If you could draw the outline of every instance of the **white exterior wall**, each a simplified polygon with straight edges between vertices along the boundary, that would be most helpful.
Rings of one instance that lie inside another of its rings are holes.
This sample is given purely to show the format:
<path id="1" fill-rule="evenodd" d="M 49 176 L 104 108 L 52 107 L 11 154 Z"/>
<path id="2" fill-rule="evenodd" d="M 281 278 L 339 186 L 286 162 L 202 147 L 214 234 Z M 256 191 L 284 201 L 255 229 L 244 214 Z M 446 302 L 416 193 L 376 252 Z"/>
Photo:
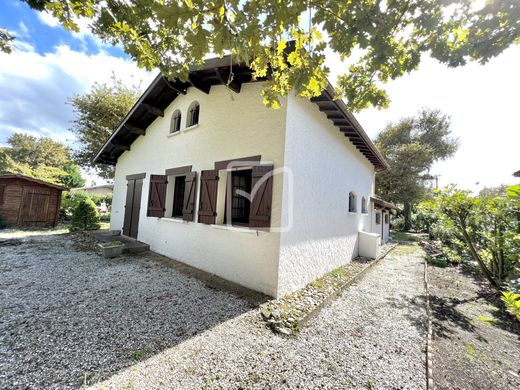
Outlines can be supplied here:
<path id="1" fill-rule="evenodd" d="M 152 250 L 255 290 L 276 296 L 278 276 L 279 233 L 248 231 L 244 229 L 227 230 L 220 226 L 212 226 L 198 223 L 196 213 L 194 222 L 188 223 L 165 218 L 146 217 L 150 174 L 165 174 L 166 169 L 189 165 L 198 173 L 197 181 L 196 212 L 200 193 L 200 170 L 214 169 L 214 162 L 236 158 L 261 155 L 263 162 L 272 162 L 275 168 L 283 166 L 286 113 L 286 99 L 282 100 L 282 108 L 277 110 L 268 109 L 263 104 L 259 94 L 262 87 L 261 83 L 244 83 L 240 94 L 232 93 L 223 86 L 213 86 L 209 95 L 190 87 L 188 93 L 177 97 L 165 111 L 164 118 L 157 118 L 148 128 L 145 136 L 139 137 L 119 159 L 116 168 L 111 223 L 111 229 L 122 229 L 126 194 L 126 175 L 145 172 L 141 204 L 138 239 L 150 245 Z M 277 174 L 273 179 L 272 226 L 280 226 L 283 177 Z M 196 99 L 200 104 L 199 126 L 185 132 L 188 107 Z M 169 136 L 170 120 L 175 109 L 180 109 L 182 116 L 181 133 Z"/>
<path id="2" fill-rule="evenodd" d="M 388 241 L 390 236 L 390 224 L 385 224 L 385 215 L 389 214 L 388 210 L 383 211 L 383 210 L 374 207 L 373 203 L 371 203 L 372 217 L 372 227 L 371 232 L 375 233 L 380 235 L 380 243 L 382 244 Z M 376 225 L 376 216 L 377 212 L 381 214 L 381 223 Z"/>
<path id="3" fill-rule="evenodd" d="M 361 214 L 361 197 L 365 196 L 370 211 L 369 197 L 374 193 L 375 170 L 373 166 L 312 102 L 297 97 L 289 96 L 287 104 L 287 116 L 285 166 L 293 171 L 294 185 L 291 189 L 290 180 L 284 179 L 282 226 L 290 226 L 292 210 L 292 228 L 281 232 L 278 286 L 278 295 L 282 295 L 300 288 L 314 279 L 356 257 L 358 253 L 358 230 L 371 231 L 371 213 Z M 348 193 L 353 190 L 357 197 L 357 213 L 348 213 Z"/>

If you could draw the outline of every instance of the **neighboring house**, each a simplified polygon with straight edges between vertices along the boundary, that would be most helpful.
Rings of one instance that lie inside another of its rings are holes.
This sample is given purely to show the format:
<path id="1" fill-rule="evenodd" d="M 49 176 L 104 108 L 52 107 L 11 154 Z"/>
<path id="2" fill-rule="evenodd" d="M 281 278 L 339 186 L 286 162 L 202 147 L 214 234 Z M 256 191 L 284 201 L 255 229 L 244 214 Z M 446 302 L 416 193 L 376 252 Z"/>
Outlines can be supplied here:
<path id="1" fill-rule="evenodd" d="M 233 65 L 233 77 L 230 83 L 230 58 L 207 60 L 204 66 L 190 71 L 189 82 L 170 82 L 158 75 L 95 158 L 96 162 L 115 165 L 115 179 L 110 229 L 122 229 L 124 234 L 149 244 L 152 250 L 250 288 L 276 297 L 295 290 L 327 272 L 350 261 L 358 255 L 358 232 L 381 231 L 375 224 L 374 210 L 379 206 L 370 200 L 374 193 L 375 173 L 388 170 L 388 165 L 343 102 L 333 99 L 334 91 L 330 85 L 320 96 L 309 100 L 290 95 L 281 99 L 281 108 L 276 110 L 265 107 L 259 95 L 266 79 L 253 80 L 251 70 L 244 65 Z M 248 194 L 257 190 L 250 200 L 240 194 Z"/>
<path id="2" fill-rule="evenodd" d="M 0 175 L 0 217 L 7 226 L 26 227 L 53 227 L 57 225 L 61 198 L 61 192 L 67 190 L 67 188 L 22 175 L 10 174 Z"/>
<path id="3" fill-rule="evenodd" d="M 113 187 L 115 187 L 111 184 L 106 184 L 104 185 L 100 185 L 87 187 L 83 187 L 72 189 L 72 191 L 82 191 L 86 193 L 90 196 L 91 195 L 99 195 L 104 196 L 109 195 L 113 193 Z"/>

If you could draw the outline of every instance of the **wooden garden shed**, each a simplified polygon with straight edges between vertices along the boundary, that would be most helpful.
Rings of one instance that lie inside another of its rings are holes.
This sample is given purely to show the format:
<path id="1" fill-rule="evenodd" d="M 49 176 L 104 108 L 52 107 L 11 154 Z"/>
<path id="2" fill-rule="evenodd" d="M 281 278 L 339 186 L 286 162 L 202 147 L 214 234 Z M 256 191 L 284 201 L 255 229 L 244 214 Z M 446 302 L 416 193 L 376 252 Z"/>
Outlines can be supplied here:
<path id="1" fill-rule="evenodd" d="M 0 175 L 0 218 L 7 226 L 26 227 L 53 227 L 57 225 L 62 192 L 68 188 L 22 175 L 10 174 Z"/>

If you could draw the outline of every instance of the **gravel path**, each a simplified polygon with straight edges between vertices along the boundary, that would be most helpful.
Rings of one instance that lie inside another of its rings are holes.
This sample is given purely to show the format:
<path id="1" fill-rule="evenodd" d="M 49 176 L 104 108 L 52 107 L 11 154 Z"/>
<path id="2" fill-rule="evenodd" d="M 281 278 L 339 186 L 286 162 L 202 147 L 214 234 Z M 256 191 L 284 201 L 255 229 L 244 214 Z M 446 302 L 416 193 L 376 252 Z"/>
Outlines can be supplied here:
<path id="1" fill-rule="evenodd" d="M 295 388 L 406 389 L 425 389 L 424 349 L 425 333 L 425 314 L 423 301 L 422 260 L 415 247 L 400 247 L 322 312 L 305 327 L 298 338 L 283 338 L 272 333 L 260 319 L 259 311 L 237 296 L 211 288 L 163 264 L 154 254 L 106 260 L 93 253 L 76 251 L 69 236 L 42 236 L 28 239 L 22 245 L 0 248 L 0 389 L 34 388 L 75 388 L 85 382 L 101 389 L 236 389 Z"/>
<path id="2" fill-rule="evenodd" d="M 28 237 L 19 246 L 0 246 L 0 389 L 51 389 L 76 388 L 85 382 L 94 383 L 161 351 L 170 348 L 203 331 L 250 310 L 250 305 L 244 300 L 230 294 L 207 287 L 202 283 L 160 263 L 157 256 L 151 254 L 107 260 L 91 252 L 79 252 L 74 248 L 72 239 L 67 235 L 39 236 Z M 7 238 L 24 236 L 8 233 Z"/>
<path id="3" fill-rule="evenodd" d="M 424 361 L 425 326 L 424 293 L 422 276 L 423 268 L 421 252 L 415 247 L 400 247 L 374 269 L 358 284 L 352 287 L 307 325 L 297 339 L 288 339 L 276 336 L 262 327 L 257 309 L 240 315 L 147 360 L 95 387 L 101 389 L 137 388 L 142 389 L 174 388 L 179 389 L 238 389 L 320 388 L 333 389 L 426 389 Z"/>

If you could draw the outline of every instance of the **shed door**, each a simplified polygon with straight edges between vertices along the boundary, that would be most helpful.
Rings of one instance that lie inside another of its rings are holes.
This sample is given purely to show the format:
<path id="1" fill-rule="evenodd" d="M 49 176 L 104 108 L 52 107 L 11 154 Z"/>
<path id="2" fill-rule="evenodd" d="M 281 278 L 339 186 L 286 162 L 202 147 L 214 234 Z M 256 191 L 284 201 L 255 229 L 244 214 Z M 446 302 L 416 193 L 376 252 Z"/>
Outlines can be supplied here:
<path id="1" fill-rule="evenodd" d="M 50 200 L 50 191 L 48 188 L 36 187 L 24 187 L 22 204 L 20 212 L 20 221 L 22 225 L 31 226 L 45 226 L 47 222 L 49 204 Z"/>
<path id="2" fill-rule="evenodd" d="M 127 189 L 124 220 L 123 229 L 123 234 L 130 237 L 137 238 L 138 231 L 140 210 L 141 196 L 143 184 L 143 179 L 134 179 L 128 180 Z"/>

